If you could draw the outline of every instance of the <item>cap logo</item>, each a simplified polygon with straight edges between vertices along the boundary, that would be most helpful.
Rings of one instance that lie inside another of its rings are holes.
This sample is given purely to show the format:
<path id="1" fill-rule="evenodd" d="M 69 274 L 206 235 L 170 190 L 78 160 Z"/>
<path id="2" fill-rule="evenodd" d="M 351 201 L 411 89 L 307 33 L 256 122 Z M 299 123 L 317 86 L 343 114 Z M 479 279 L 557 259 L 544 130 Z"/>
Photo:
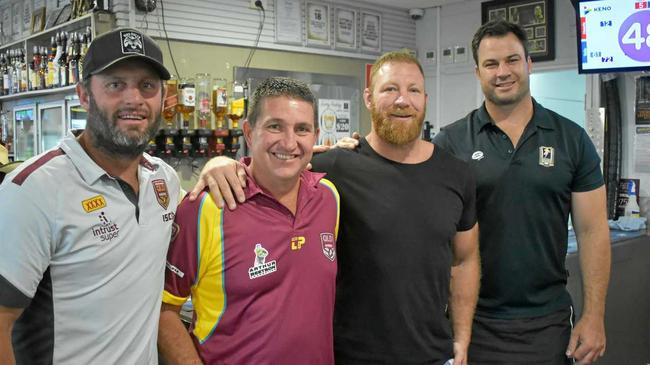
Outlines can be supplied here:
<path id="1" fill-rule="evenodd" d="M 131 53 L 145 54 L 144 47 L 143 38 L 141 34 L 135 32 L 129 31 L 120 31 L 121 39 L 121 46 L 123 54 L 133 54 Z"/>

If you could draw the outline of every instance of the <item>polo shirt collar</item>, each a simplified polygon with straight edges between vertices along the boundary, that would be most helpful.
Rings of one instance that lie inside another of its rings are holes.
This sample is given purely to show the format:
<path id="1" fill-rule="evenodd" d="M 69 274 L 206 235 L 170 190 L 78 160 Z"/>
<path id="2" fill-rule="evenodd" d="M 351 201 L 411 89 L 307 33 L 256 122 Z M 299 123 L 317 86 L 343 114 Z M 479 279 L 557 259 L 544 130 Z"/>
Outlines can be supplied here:
<path id="1" fill-rule="evenodd" d="M 532 126 L 550 130 L 554 129 L 552 122 L 552 119 L 549 115 L 547 110 L 543 107 L 532 97 L 533 109 L 533 116 L 530 122 Z M 477 117 L 475 121 L 477 134 L 484 130 L 489 125 L 493 125 L 493 121 L 487 110 L 484 101 L 477 113 Z"/>
<path id="2" fill-rule="evenodd" d="M 241 157 L 240 162 L 244 165 L 247 177 L 247 183 L 244 191 L 246 200 L 258 194 L 266 195 L 274 199 L 274 198 L 264 191 L 261 186 L 259 186 L 253 177 L 250 169 L 251 157 Z M 327 174 L 312 172 L 304 169 L 300 176 L 301 183 L 300 186 L 300 193 L 305 192 L 309 194 L 316 191 L 319 181 Z M 299 194 L 299 200 L 301 195 Z"/>
<path id="3" fill-rule="evenodd" d="M 61 140 L 60 147 L 70 159 L 75 167 L 79 172 L 84 181 L 90 185 L 94 184 L 98 180 L 103 176 L 110 176 L 107 172 L 98 165 L 96 163 L 86 152 L 72 133 L 68 133 L 68 135 Z M 140 161 L 140 166 L 150 171 L 154 171 L 160 166 L 156 161 L 146 154 L 142 154 Z"/>

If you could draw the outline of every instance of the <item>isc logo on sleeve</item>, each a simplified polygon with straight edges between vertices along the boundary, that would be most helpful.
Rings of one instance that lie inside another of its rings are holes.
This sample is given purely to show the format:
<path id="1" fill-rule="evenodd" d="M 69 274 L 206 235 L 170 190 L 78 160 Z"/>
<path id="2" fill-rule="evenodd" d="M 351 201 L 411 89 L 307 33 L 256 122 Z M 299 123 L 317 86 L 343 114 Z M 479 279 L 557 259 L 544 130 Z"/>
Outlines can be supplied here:
<path id="1" fill-rule="evenodd" d="M 98 195 L 91 198 L 84 200 L 81 202 L 82 206 L 86 213 L 89 213 L 106 207 L 107 205 L 105 198 L 101 195 Z"/>

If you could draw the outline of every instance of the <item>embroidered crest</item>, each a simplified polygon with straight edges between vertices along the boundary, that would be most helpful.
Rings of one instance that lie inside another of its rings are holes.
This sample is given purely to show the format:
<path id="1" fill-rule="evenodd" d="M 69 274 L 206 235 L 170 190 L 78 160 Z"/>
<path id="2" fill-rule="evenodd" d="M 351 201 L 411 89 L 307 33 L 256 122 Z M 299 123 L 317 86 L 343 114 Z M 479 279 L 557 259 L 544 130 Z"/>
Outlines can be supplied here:
<path id="1" fill-rule="evenodd" d="M 554 151 L 554 147 L 540 146 L 539 149 L 539 163 L 541 166 L 548 167 L 553 167 L 554 165 L 554 157 L 555 159 Z"/>
<path id="2" fill-rule="evenodd" d="M 132 53 L 145 54 L 143 40 L 142 35 L 138 33 L 130 31 L 120 31 L 121 39 L 122 54 L 128 54 Z"/>
<path id="3" fill-rule="evenodd" d="M 161 179 L 157 179 L 152 181 L 152 182 L 158 203 L 166 210 L 168 208 L 170 199 L 167 187 L 165 180 Z"/>
<path id="4" fill-rule="evenodd" d="M 320 236 L 322 247 L 323 254 L 331 261 L 334 261 L 336 257 L 336 248 L 335 243 L 334 234 L 330 233 L 321 233 Z"/>

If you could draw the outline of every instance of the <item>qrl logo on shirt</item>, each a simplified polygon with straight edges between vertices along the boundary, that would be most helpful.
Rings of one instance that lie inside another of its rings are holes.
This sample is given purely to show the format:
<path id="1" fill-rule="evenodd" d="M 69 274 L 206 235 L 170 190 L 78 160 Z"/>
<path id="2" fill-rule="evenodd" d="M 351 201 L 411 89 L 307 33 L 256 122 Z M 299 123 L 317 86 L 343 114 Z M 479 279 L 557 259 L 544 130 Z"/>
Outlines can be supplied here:
<path id="1" fill-rule="evenodd" d="M 330 233 L 321 233 L 320 236 L 322 247 L 323 254 L 331 261 L 334 261 L 336 257 L 336 251 L 334 234 Z"/>
<path id="2" fill-rule="evenodd" d="M 161 179 L 157 179 L 152 181 L 157 200 L 162 207 L 166 210 L 168 208 L 170 199 L 168 191 L 165 180 Z"/>

